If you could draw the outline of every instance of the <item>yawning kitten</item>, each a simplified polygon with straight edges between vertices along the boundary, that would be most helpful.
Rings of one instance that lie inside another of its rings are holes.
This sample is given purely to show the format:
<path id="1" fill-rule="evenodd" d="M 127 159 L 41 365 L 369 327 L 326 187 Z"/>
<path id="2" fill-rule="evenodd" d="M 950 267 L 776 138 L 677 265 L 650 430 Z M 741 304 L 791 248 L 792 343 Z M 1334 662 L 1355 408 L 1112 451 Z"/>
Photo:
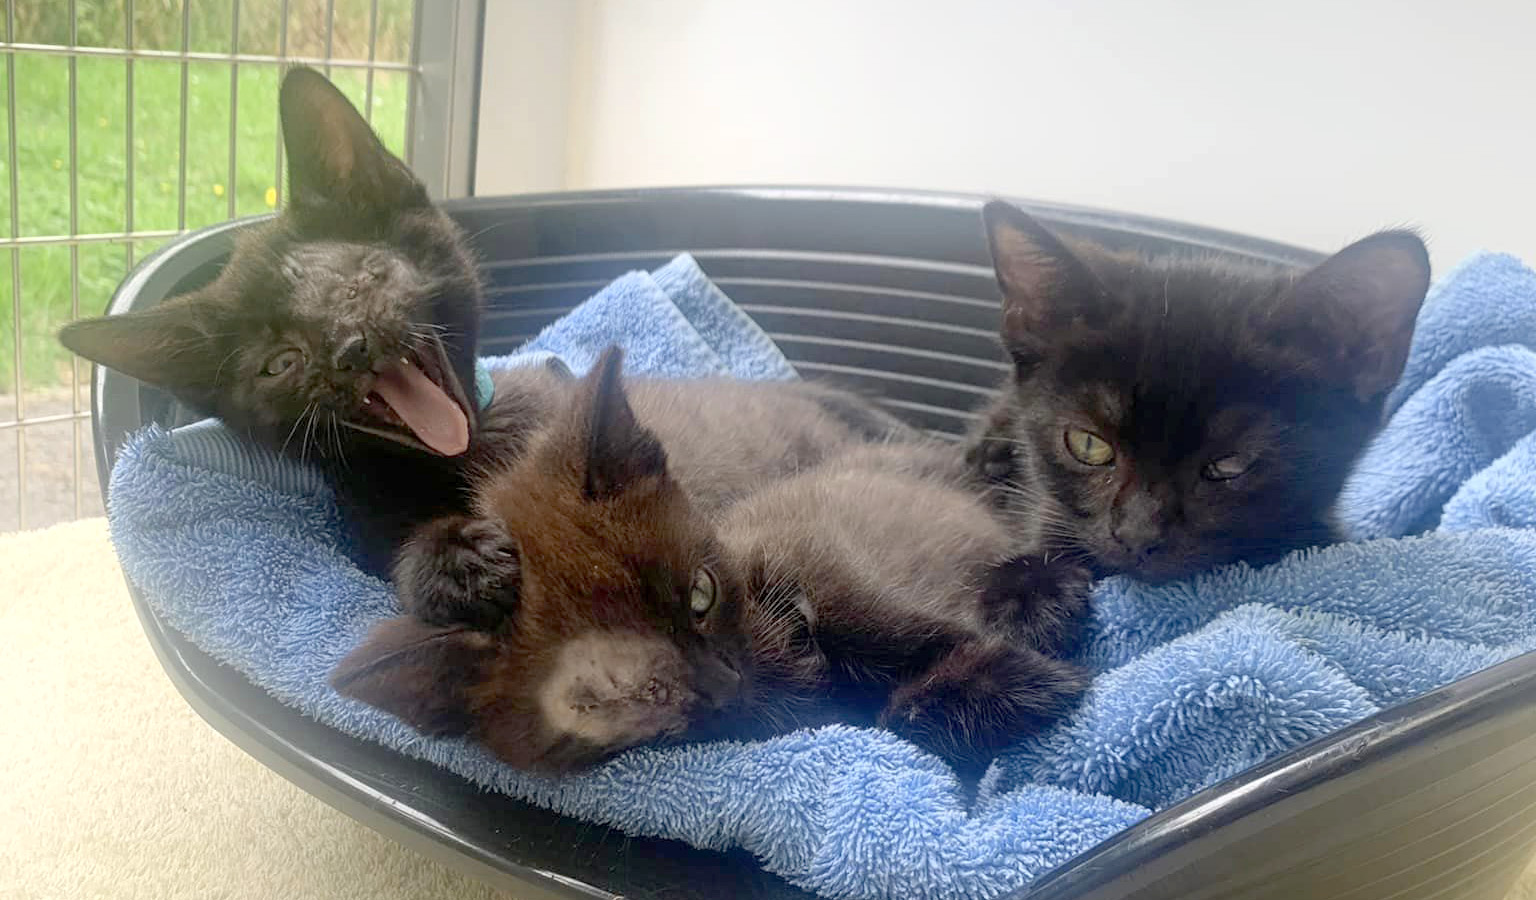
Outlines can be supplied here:
<path id="1" fill-rule="evenodd" d="M 752 415 L 747 393 L 767 386 L 725 383 L 681 396 L 668 382 L 620 383 L 620 354 L 610 350 L 578 388 L 565 415 L 534 438 L 523 456 L 479 485 L 474 517 L 451 517 L 424 527 L 402 553 L 397 584 L 409 614 L 380 625 L 338 668 L 332 681 L 342 692 L 393 713 L 425 732 L 473 734 L 504 760 L 523 768 L 560 772 L 584 768 L 638 743 L 689 736 L 752 736 L 830 720 L 879 721 L 953 760 L 972 763 L 1066 707 L 1084 684 L 1077 670 L 1050 657 L 1083 601 L 1087 574 L 1069 565 L 1016 557 L 1012 533 L 993 515 L 954 450 L 913 440 L 882 445 L 813 438 L 799 451 L 782 446 L 786 413 L 767 423 Z M 747 434 L 720 427 L 719 416 L 735 414 Z M 812 407 L 787 417 L 818 417 Z"/>
<path id="2" fill-rule="evenodd" d="M 1149 257 L 1066 243 L 1009 203 L 988 203 L 983 216 L 1004 300 L 1002 339 L 1016 369 L 970 447 L 971 462 L 998 486 L 1019 528 L 1050 547 L 1083 555 L 1104 573 L 1125 573 L 1150 582 L 1166 581 L 1237 560 L 1265 565 L 1290 551 L 1335 540 L 1333 509 L 1349 469 L 1381 423 L 1384 398 L 1402 371 L 1430 274 L 1423 242 L 1412 233 L 1391 230 L 1358 241 L 1299 277 L 1287 269 L 1188 256 Z"/>
<path id="3" fill-rule="evenodd" d="M 212 284 L 146 310 L 66 325 L 59 337 L 69 350 L 168 391 L 199 414 L 218 416 L 228 427 L 273 450 L 326 465 L 360 534 L 362 562 L 382 572 L 405 527 L 440 512 L 459 495 L 459 463 L 481 424 L 473 362 L 483 301 L 478 274 L 459 228 L 430 202 L 422 184 L 383 145 L 343 95 L 313 69 L 297 68 L 285 75 L 280 96 L 282 127 L 289 163 L 289 202 L 279 217 L 242 232 L 230 260 Z"/>

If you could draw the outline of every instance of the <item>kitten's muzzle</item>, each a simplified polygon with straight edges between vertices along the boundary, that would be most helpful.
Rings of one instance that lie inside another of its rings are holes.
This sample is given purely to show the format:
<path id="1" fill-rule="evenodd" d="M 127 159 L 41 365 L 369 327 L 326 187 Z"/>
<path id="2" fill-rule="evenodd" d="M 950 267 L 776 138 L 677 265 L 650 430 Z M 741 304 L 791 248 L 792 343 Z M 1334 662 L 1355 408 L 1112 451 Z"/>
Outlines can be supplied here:
<path id="1" fill-rule="evenodd" d="M 348 372 L 363 372 L 372 369 L 372 362 L 369 345 L 366 337 L 360 331 L 339 341 L 334 360 L 334 365 L 338 370 Z"/>
<path id="2" fill-rule="evenodd" d="M 742 693 L 744 681 L 741 673 L 727 662 L 711 655 L 700 661 L 696 666 L 693 686 L 700 699 L 711 709 L 720 709 L 736 700 Z"/>

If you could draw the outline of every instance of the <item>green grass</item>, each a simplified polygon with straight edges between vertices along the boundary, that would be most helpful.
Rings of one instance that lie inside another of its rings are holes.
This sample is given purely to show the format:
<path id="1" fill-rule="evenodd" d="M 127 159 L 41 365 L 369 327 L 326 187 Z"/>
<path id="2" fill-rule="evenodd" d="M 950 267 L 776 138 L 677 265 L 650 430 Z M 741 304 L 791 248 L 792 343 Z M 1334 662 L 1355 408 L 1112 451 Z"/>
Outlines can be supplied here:
<path id="1" fill-rule="evenodd" d="M 188 73 L 185 222 L 179 221 L 178 200 L 180 180 L 180 63 L 139 60 L 133 64 L 133 226 L 135 230 L 195 228 L 227 219 L 231 192 L 238 216 L 270 212 L 277 184 L 277 94 L 279 71 L 268 65 L 245 65 L 238 69 L 237 166 L 231 179 L 229 156 L 231 67 L 227 64 L 192 63 Z M 19 55 L 15 59 L 18 233 L 25 238 L 70 234 L 68 62 L 65 58 Z M 57 329 L 74 317 L 70 247 L 52 246 L 0 251 L 0 394 L 14 389 L 14 333 L 13 259 L 19 259 L 23 386 L 28 390 L 68 382 L 70 358 L 56 340 Z M 82 58 L 77 61 L 78 232 L 84 234 L 123 232 L 127 224 L 125 64 L 122 60 Z M 133 244 L 89 244 L 78 246 L 78 314 L 100 314 L 131 263 L 153 251 L 161 241 L 138 241 Z M 396 71 L 375 74 L 373 121 L 387 145 L 398 154 L 403 148 L 409 76 Z M 0 120 L 0 235 L 10 236 L 10 178 L 5 121 Z M 361 108 L 365 94 L 364 73 L 337 69 L 332 78 Z M 0 65 L 0 103 L 8 96 L 7 74 Z"/>

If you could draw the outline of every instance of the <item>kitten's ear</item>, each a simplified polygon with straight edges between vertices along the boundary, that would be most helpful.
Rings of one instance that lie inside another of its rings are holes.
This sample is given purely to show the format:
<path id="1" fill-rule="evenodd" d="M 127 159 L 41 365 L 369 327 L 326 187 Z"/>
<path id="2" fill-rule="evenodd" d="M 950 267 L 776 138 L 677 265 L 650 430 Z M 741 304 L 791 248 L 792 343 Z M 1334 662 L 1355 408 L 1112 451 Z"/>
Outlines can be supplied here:
<path id="1" fill-rule="evenodd" d="M 1063 326 L 1078 322 L 1099 326 L 1112 312 L 1107 294 L 1091 271 L 1060 240 L 1021 209 L 1003 200 L 987 202 L 982 212 L 991 255 L 1003 299 L 1003 341 L 1014 355 L 1035 350 Z"/>
<path id="2" fill-rule="evenodd" d="M 280 92 L 280 115 L 285 149 L 288 157 L 290 204 L 302 208 L 331 204 L 371 211 L 428 205 L 425 188 L 404 163 L 389 152 L 346 96 L 321 74 L 306 67 L 294 67 L 285 75 Z"/>
<path id="3" fill-rule="evenodd" d="M 330 683 L 339 693 L 388 712 L 425 734 L 461 734 L 469 731 L 474 723 L 466 690 L 484 678 L 485 668 L 495 655 L 495 640 L 491 635 L 461 627 L 431 626 L 411 616 L 399 616 L 376 625 L 358 646 L 341 661 L 331 675 Z"/>
<path id="4" fill-rule="evenodd" d="M 584 380 L 587 432 L 584 494 L 590 500 L 610 499 L 638 481 L 666 475 L 666 455 L 657 437 L 639 424 L 628 401 L 621 378 L 623 351 L 615 345 L 605 350 Z"/>
<path id="5" fill-rule="evenodd" d="M 1313 347 L 1319 359 L 1335 377 L 1349 380 L 1361 400 L 1382 396 L 1397 382 L 1406 363 L 1419 311 L 1430 283 L 1430 264 L 1426 247 L 1418 235 L 1408 231 L 1385 231 L 1358 241 L 1316 266 L 1295 284 L 1281 327 L 1283 334 Z"/>
<path id="6" fill-rule="evenodd" d="M 199 326 L 193 303 L 185 300 L 173 300 L 148 310 L 82 320 L 65 325 L 58 335 L 62 345 L 77 355 L 146 383 L 172 391 L 210 389 L 217 373 L 216 352 L 210 339 Z"/>

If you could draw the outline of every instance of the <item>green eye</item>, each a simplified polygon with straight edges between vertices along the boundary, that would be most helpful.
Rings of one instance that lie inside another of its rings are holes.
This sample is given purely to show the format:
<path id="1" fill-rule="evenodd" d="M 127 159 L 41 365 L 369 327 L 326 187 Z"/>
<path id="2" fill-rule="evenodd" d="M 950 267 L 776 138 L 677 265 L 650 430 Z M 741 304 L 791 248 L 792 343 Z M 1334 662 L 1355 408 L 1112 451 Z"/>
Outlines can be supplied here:
<path id="1" fill-rule="evenodd" d="M 717 583 L 711 572 L 705 568 L 699 568 L 695 573 L 689 596 L 689 607 L 695 616 L 703 617 L 711 610 L 716 601 L 717 589 Z"/>
<path id="2" fill-rule="evenodd" d="M 1227 481 L 1244 474 L 1251 468 L 1256 460 L 1250 457 L 1240 454 L 1230 454 L 1214 460 L 1207 464 L 1202 473 L 1207 480 L 1216 481 Z"/>
<path id="3" fill-rule="evenodd" d="M 1099 467 L 1111 464 L 1115 459 L 1115 451 L 1107 441 L 1095 433 L 1081 429 L 1072 428 L 1066 431 L 1064 437 L 1066 447 L 1074 458 L 1085 465 Z"/>
<path id="4" fill-rule="evenodd" d="M 283 374 L 303 360 L 303 352 L 295 348 L 291 348 L 282 351 L 269 358 L 263 367 L 262 374 L 269 377 L 273 377 Z"/>

